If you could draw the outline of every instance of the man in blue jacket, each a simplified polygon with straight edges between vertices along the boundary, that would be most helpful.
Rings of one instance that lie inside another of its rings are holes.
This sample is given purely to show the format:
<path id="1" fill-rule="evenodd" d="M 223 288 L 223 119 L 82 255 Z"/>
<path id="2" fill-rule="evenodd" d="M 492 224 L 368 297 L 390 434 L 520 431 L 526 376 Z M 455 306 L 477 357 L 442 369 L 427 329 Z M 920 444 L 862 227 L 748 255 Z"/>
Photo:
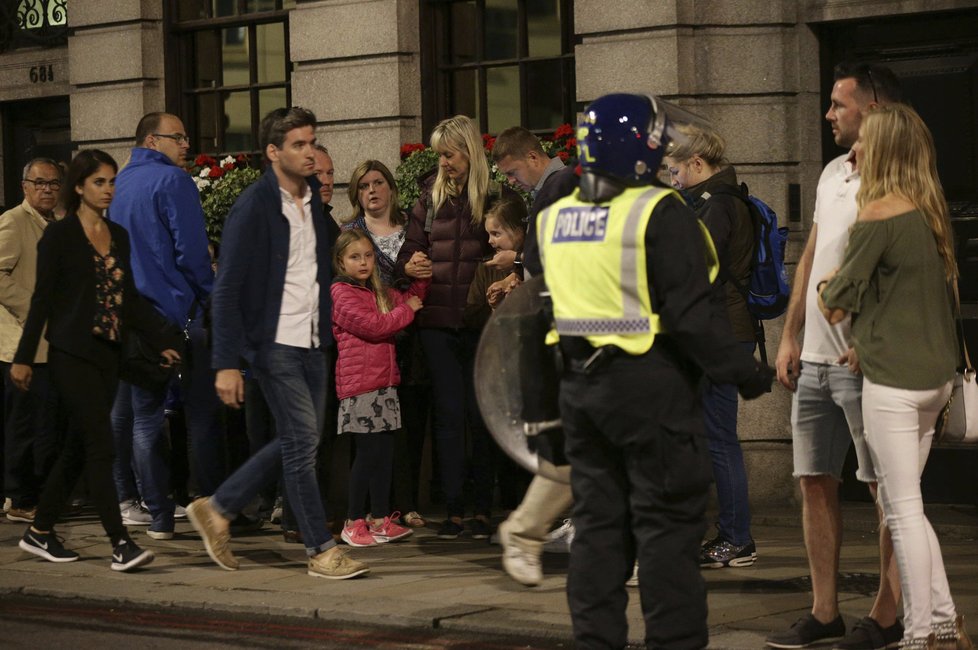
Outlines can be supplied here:
<path id="1" fill-rule="evenodd" d="M 181 119 L 168 113 L 149 113 L 140 120 L 130 160 L 117 176 L 115 196 L 108 217 L 126 228 L 130 234 L 133 273 L 136 287 L 172 325 L 193 335 L 186 359 L 184 394 L 192 467 L 201 493 L 210 495 L 224 477 L 224 440 L 217 417 L 220 406 L 212 388 L 213 377 L 207 359 L 202 307 L 213 288 L 213 273 L 199 194 L 191 177 L 183 167 L 190 142 Z M 117 451 L 114 469 L 125 524 L 136 525 L 150 523 L 148 535 L 158 540 L 172 537 L 175 504 L 170 497 L 170 474 L 164 452 L 164 403 L 168 388 L 150 384 L 141 386 L 123 381 L 120 385 L 112 415 Z M 139 505 L 140 495 L 152 518 L 151 524 Z M 139 491 L 133 479 L 133 470 L 138 481 Z"/>
<path id="2" fill-rule="evenodd" d="M 319 193 L 306 181 L 315 171 L 316 117 L 303 107 L 275 109 L 260 124 L 260 144 L 270 165 L 263 176 L 239 196 L 225 222 L 217 281 L 212 300 L 214 339 L 212 365 L 217 372 L 215 385 L 222 402 L 237 409 L 244 400 L 244 382 L 239 368 L 246 360 L 259 383 L 275 421 L 278 434 L 231 475 L 211 496 L 196 500 L 186 509 L 192 524 L 201 535 L 210 558 L 227 571 L 238 569 L 238 561 L 229 548 L 231 520 L 267 485 L 281 475 L 308 557 L 308 575 L 340 580 L 368 573 L 368 566 L 347 556 L 334 540 L 328 529 L 315 470 L 316 454 L 324 424 L 329 371 L 324 350 L 332 342 L 330 286 L 332 277 L 330 255 L 333 242 Z"/>

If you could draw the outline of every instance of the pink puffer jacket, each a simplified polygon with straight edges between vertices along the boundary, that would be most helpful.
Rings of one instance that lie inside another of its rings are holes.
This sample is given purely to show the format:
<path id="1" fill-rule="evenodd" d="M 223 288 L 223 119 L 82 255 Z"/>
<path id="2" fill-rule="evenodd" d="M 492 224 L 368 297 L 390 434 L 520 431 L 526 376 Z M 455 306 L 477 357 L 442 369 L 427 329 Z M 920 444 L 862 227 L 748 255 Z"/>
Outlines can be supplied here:
<path id="1" fill-rule="evenodd" d="M 346 277 L 338 277 L 331 286 L 332 306 L 332 329 L 338 348 L 338 360 L 336 366 L 336 387 L 338 398 L 342 399 L 382 388 L 399 385 L 400 377 L 395 354 L 394 335 L 405 328 L 414 320 L 415 312 L 405 302 L 409 296 L 416 295 L 423 300 L 427 292 L 429 280 L 417 280 L 403 293 L 391 288 L 387 289 L 395 306 L 389 313 L 383 314 L 379 311 L 372 290 Z"/>

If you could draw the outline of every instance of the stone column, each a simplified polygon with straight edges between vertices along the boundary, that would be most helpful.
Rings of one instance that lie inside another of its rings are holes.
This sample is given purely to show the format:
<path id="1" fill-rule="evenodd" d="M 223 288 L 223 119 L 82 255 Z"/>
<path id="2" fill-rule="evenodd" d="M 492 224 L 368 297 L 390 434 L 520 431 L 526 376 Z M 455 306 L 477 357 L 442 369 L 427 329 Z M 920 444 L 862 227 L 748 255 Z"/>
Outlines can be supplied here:
<path id="1" fill-rule="evenodd" d="M 770 204 L 793 230 L 788 256 L 793 263 L 799 255 L 810 226 L 821 157 L 819 131 L 822 109 L 819 105 L 818 66 L 802 62 L 818 62 L 817 40 L 799 20 L 797 2 L 755 0 L 735 3 L 691 0 L 576 0 L 575 5 L 575 33 L 583 39 L 576 49 L 577 99 L 585 102 L 608 92 L 648 92 L 665 97 L 711 120 L 728 142 L 727 155 L 753 193 Z M 747 462 L 752 503 L 789 504 L 795 497 L 790 440 L 790 394 L 778 385 L 771 394 L 749 403 L 741 403 L 738 429 Z M 773 365 L 783 324 L 781 320 L 765 322 L 768 360 Z M 801 186 L 801 209 L 789 224 L 789 184 Z"/>
<path id="2" fill-rule="evenodd" d="M 79 148 L 101 148 L 111 154 L 122 165 L 127 161 L 138 121 L 144 114 L 165 109 L 164 86 L 162 3 L 154 0 L 71 0 L 69 18 L 73 33 L 68 42 L 72 136 Z"/>
<path id="3" fill-rule="evenodd" d="M 370 158 L 380 160 L 393 171 L 399 163 L 400 143 L 421 140 L 421 101 L 418 3 L 414 0 L 363 0 L 356 2 L 322 0 L 298 4 L 290 17 L 291 59 L 293 63 L 292 90 L 293 103 L 311 109 L 320 121 L 319 138 L 330 150 L 336 169 L 336 197 L 333 201 L 334 213 L 343 218 L 353 213 L 344 195 L 352 171 L 360 161 Z"/>

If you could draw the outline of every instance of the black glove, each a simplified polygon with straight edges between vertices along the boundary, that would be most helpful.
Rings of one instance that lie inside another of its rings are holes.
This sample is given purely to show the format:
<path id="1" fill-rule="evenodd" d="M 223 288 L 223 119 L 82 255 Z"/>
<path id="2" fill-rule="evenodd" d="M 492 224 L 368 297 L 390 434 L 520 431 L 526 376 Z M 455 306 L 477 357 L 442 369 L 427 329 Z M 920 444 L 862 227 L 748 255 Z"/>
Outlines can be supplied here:
<path id="1" fill-rule="evenodd" d="M 755 359 L 754 372 L 737 386 L 739 393 L 745 400 L 751 400 L 771 391 L 772 382 L 775 376 L 775 370 L 771 367 Z"/>

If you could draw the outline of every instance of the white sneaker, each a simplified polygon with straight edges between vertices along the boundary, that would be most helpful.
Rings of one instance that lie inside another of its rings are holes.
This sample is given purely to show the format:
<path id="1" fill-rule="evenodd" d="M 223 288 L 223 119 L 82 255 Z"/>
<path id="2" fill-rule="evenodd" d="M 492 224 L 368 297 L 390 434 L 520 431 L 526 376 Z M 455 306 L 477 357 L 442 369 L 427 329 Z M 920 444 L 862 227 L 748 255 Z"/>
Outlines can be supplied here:
<path id="1" fill-rule="evenodd" d="M 562 525 L 549 533 L 543 547 L 543 552 L 552 553 L 570 553 L 571 545 L 573 541 L 575 533 L 575 528 L 570 518 L 564 520 Z"/>
<path id="2" fill-rule="evenodd" d="M 537 586 L 543 581 L 542 569 L 539 555 L 526 551 L 511 541 L 506 526 L 506 521 L 497 527 L 500 543 L 503 547 L 502 564 L 505 571 L 511 578 L 521 584 L 528 586 Z"/>
<path id="3" fill-rule="evenodd" d="M 187 517 L 186 509 L 184 507 L 177 504 L 175 505 L 174 516 L 175 519 L 186 519 Z"/>
<path id="4" fill-rule="evenodd" d="M 152 523 L 152 517 L 147 509 L 137 500 L 124 501 L 119 504 L 123 525 L 136 526 L 148 525 Z"/>
<path id="5" fill-rule="evenodd" d="M 626 581 L 626 586 L 631 587 L 639 587 L 639 582 L 638 563 L 636 562 L 634 566 L 633 574 L 631 578 Z"/>

